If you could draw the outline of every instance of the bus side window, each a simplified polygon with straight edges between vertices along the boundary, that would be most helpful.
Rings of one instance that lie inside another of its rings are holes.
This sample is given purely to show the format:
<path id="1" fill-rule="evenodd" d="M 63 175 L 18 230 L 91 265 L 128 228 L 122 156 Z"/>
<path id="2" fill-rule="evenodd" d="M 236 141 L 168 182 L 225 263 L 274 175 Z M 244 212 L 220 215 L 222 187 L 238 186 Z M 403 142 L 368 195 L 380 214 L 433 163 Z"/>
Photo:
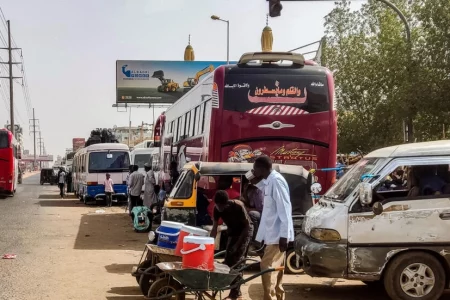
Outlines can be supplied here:
<path id="1" fill-rule="evenodd" d="M 204 133 L 205 125 L 206 108 L 208 102 L 209 101 L 205 102 L 204 101 L 203 106 L 201 118 L 202 119 L 201 122 L 202 122 L 201 125 L 201 133 Z"/>
<path id="2" fill-rule="evenodd" d="M 199 111 L 200 107 L 198 106 L 197 106 L 194 111 L 193 128 L 193 136 L 196 136 L 198 133 L 198 123 Z"/>
<path id="3" fill-rule="evenodd" d="M 191 113 L 190 111 L 186 113 L 185 120 L 185 138 L 188 138 L 189 137 L 190 129 Z"/>

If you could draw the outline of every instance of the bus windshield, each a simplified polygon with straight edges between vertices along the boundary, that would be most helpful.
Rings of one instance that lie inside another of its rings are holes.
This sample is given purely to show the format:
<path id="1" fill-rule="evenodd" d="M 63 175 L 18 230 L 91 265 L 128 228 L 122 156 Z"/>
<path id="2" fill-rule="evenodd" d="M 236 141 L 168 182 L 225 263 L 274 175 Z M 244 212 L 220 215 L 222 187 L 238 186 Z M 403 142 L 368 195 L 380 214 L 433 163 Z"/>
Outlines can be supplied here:
<path id="1" fill-rule="evenodd" d="M 225 82 L 225 94 L 224 109 L 231 111 L 265 114 L 264 109 L 267 108 L 267 114 L 287 115 L 296 114 L 294 111 L 300 110 L 304 113 L 313 113 L 329 111 L 330 107 L 328 97 L 328 89 L 327 80 L 325 75 L 306 75 L 252 74 L 252 77 L 247 74 L 227 74 Z M 268 107 L 275 105 L 279 105 L 281 110 L 279 113 L 270 111 Z"/>
<path id="2" fill-rule="evenodd" d="M 151 164 L 151 154 L 136 154 L 134 158 L 134 165 L 138 165 L 139 168 L 144 168 L 144 164 L 148 163 Z"/>
<path id="3" fill-rule="evenodd" d="M 109 152 L 91 152 L 89 155 L 89 173 L 111 172 L 128 170 L 130 163 L 129 156 L 128 152 L 116 151 Z"/>
<path id="4" fill-rule="evenodd" d="M 6 131 L 0 131 L 0 149 L 4 149 L 9 147 L 8 135 Z"/>

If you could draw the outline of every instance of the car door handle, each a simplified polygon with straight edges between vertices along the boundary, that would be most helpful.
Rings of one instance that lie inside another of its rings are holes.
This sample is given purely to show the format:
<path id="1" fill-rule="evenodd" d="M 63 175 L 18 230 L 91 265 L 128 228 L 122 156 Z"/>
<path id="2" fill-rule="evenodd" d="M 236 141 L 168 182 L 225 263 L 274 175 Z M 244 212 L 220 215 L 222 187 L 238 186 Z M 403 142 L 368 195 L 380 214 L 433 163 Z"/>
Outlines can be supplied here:
<path id="1" fill-rule="evenodd" d="M 450 211 L 447 211 L 442 213 L 438 216 L 443 220 L 450 220 Z"/>

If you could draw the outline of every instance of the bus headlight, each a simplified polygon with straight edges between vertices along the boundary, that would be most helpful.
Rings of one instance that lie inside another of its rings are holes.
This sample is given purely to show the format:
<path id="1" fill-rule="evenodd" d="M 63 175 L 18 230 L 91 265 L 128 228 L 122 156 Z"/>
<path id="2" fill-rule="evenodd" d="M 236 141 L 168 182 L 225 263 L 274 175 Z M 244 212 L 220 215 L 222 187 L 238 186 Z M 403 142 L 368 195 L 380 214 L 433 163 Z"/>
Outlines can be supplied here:
<path id="1" fill-rule="evenodd" d="M 153 242 L 155 240 L 156 236 L 154 231 L 150 231 L 148 234 L 149 242 Z"/>
<path id="2" fill-rule="evenodd" d="M 317 240 L 324 241 L 340 241 L 341 239 L 339 232 L 335 231 L 337 230 L 329 229 L 317 228 L 313 228 L 310 233 L 311 237 Z"/>

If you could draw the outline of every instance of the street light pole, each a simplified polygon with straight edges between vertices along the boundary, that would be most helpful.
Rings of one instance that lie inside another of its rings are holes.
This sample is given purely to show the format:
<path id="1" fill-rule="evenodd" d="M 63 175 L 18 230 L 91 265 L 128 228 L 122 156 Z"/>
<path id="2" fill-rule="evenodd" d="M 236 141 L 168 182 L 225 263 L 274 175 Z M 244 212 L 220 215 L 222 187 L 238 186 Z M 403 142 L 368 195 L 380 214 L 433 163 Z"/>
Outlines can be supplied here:
<path id="1" fill-rule="evenodd" d="M 408 46 L 408 65 L 407 69 L 408 75 L 411 80 L 412 76 L 412 51 L 411 32 L 409 24 L 406 18 L 402 12 L 394 4 L 387 0 L 376 0 L 383 3 L 395 11 L 400 18 L 404 24 L 406 33 L 406 38 Z M 406 124 L 407 136 L 407 141 L 410 143 L 414 141 L 413 123 L 413 119 L 411 114 L 412 112 L 411 109 L 408 113 Z"/>
<path id="2" fill-rule="evenodd" d="M 213 15 L 211 17 L 212 20 L 216 20 L 221 21 L 227 23 L 227 64 L 229 64 L 229 20 L 225 20 L 220 18 L 219 16 Z"/>

